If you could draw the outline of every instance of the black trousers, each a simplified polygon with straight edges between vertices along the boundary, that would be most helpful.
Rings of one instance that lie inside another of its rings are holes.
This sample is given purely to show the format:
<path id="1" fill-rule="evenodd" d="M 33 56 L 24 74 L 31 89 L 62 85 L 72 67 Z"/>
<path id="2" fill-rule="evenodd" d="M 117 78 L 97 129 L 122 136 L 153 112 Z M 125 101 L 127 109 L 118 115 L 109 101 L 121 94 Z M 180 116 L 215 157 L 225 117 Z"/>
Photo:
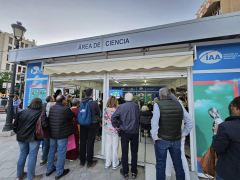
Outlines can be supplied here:
<path id="1" fill-rule="evenodd" d="M 81 162 L 85 162 L 86 158 L 86 151 L 87 153 L 87 160 L 88 164 L 91 164 L 93 160 L 94 149 L 94 145 L 97 129 L 97 123 L 92 123 L 94 124 L 86 125 L 80 125 L 80 156 L 79 154 L 80 160 Z"/>
<path id="2" fill-rule="evenodd" d="M 132 157 L 131 162 L 131 171 L 132 173 L 136 173 L 137 171 L 137 161 L 138 155 L 139 137 L 139 133 L 135 134 L 130 134 L 123 131 L 121 131 L 121 137 L 122 155 L 122 160 L 123 172 L 124 174 L 128 174 L 129 170 L 128 162 L 128 158 L 129 142 L 131 143 L 130 145 L 131 149 L 131 153 Z"/>

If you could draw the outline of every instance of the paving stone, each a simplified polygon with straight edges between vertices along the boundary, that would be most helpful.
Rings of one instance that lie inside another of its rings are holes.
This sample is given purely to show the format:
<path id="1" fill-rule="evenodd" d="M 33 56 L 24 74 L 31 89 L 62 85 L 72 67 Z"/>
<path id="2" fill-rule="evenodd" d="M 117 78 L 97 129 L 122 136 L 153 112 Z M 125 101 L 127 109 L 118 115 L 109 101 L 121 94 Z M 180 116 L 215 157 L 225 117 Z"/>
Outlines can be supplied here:
<path id="1" fill-rule="evenodd" d="M 5 163 L 3 163 L 0 167 L 0 169 L 9 168 L 14 167 L 12 166 L 16 165 L 17 162 L 15 161 L 5 161 Z"/>
<path id="2" fill-rule="evenodd" d="M 3 169 L 2 170 L 0 175 L 0 179 L 3 178 L 7 178 L 13 174 L 16 169 L 9 168 L 5 168 Z"/>

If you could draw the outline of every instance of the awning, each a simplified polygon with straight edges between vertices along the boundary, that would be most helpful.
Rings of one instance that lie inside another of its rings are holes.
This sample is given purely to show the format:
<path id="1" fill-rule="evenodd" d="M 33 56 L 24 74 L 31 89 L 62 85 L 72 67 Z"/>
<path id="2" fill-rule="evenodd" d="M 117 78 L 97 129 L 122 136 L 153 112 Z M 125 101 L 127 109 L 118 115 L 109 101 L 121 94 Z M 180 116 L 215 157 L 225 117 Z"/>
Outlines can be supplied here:
<path id="1" fill-rule="evenodd" d="M 46 75 L 57 74 L 61 74 L 65 73 L 67 74 L 71 73 L 75 73 L 86 72 L 84 73 L 95 72 L 108 71 L 108 72 L 116 70 L 120 70 L 120 71 L 129 69 L 134 70 L 143 68 L 144 69 L 149 69 L 157 67 L 160 68 L 164 68 L 172 66 L 173 67 L 188 67 L 193 66 L 193 51 L 189 51 L 191 52 L 177 53 L 166 54 L 158 55 L 141 56 L 135 57 L 128 57 L 113 59 L 109 59 L 90 61 L 79 62 L 69 63 L 54 64 L 44 65 L 44 74 Z"/>

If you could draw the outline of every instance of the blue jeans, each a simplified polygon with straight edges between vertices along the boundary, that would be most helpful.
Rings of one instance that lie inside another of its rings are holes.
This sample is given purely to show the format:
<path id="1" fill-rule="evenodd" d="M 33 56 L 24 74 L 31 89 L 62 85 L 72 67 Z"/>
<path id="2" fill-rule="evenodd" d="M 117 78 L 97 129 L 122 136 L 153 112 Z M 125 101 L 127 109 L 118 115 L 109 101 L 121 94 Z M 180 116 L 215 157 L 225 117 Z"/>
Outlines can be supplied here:
<path id="1" fill-rule="evenodd" d="M 48 155 L 50 147 L 50 140 L 48 136 L 46 139 L 45 137 L 43 141 L 42 154 L 42 160 L 47 160 L 48 159 Z"/>
<path id="2" fill-rule="evenodd" d="M 157 180 L 165 180 L 165 172 L 166 164 L 167 150 L 169 150 L 173 163 L 175 169 L 176 175 L 176 179 L 179 180 L 185 180 L 185 174 L 183 168 L 181 157 L 181 142 L 179 141 L 173 141 L 157 140 L 154 146 L 155 147 L 156 163 L 157 161 L 156 168 L 156 172 Z"/>
<path id="3" fill-rule="evenodd" d="M 224 179 L 217 175 L 216 180 L 224 180 Z"/>
<path id="4" fill-rule="evenodd" d="M 48 160 L 47 173 L 49 173 L 53 171 L 54 169 L 54 164 L 55 154 L 58 149 L 58 158 L 56 166 L 56 172 L 57 170 L 56 176 L 60 176 L 63 173 L 64 169 L 66 155 L 68 142 L 68 138 L 62 139 L 58 139 L 58 140 L 50 138 L 50 148 L 48 156 Z"/>
<path id="5" fill-rule="evenodd" d="M 37 156 L 40 144 L 40 141 L 32 141 L 30 142 L 18 142 L 20 149 L 20 154 L 19 159 L 17 165 L 17 178 L 21 177 L 22 176 L 24 172 L 24 168 L 27 156 L 29 155 L 28 162 L 27 180 L 31 180 L 34 178 L 35 174 L 35 169 L 37 160 Z"/>

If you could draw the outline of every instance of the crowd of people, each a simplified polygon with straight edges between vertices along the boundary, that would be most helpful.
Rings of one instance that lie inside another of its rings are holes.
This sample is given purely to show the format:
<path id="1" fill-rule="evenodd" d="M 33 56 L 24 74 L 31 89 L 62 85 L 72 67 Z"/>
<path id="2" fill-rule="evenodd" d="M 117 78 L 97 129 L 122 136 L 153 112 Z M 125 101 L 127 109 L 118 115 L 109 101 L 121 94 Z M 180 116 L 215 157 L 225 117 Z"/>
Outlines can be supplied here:
<path id="1" fill-rule="evenodd" d="M 137 168 L 137 164 L 139 144 L 139 133 L 144 137 L 144 130 L 147 130 L 147 136 L 152 137 L 155 149 L 156 163 L 156 180 L 164 180 L 171 177 L 172 166 L 174 166 L 177 180 L 190 180 L 188 164 L 185 156 L 184 147 L 186 137 L 190 132 L 194 125 L 194 121 L 188 113 L 183 101 L 178 99 L 169 89 L 164 87 L 159 90 L 159 99 L 156 94 L 154 101 L 153 110 L 152 110 L 140 100 L 140 108 L 136 101 L 136 96 L 131 93 L 125 94 L 125 98 L 121 97 L 118 99 L 111 95 L 108 100 L 103 114 L 104 118 L 105 147 L 106 156 L 105 167 L 107 170 L 112 166 L 113 171 L 121 167 L 120 172 L 125 179 L 129 179 L 129 167 L 128 162 L 129 142 L 131 153 L 131 173 L 132 179 L 136 179 L 138 174 Z M 80 158 L 80 167 L 88 166 L 87 168 L 93 167 L 99 162 L 93 158 L 94 152 L 94 145 L 101 111 L 97 102 L 93 100 L 93 89 L 85 89 L 85 97 L 81 101 L 77 98 L 66 98 L 61 91 L 57 91 L 53 97 L 49 96 L 46 99 L 46 103 L 43 104 L 41 99 L 35 97 L 26 109 L 17 113 L 16 118 L 14 122 L 13 129 L 17 135 L 20 151 L 19 159 L 17 165 L 17 180 L 21 180 L 27 177 L 27 180 L 36 180 L 41 179 L 44 175 L 35 175 L 35 170 L 40 143 L 43 140 L 41 166 L 47 164 L 46 172 L 46 176 L 49 176 L 56 171 L 55 179 L 59 179 L 68 174 L 70 170 L 64 168 L 66 159 L 73 161 Z M 213 147 L 218 154 L 218 160 L 216 168 L 218 175 L 217 180 L 228 179 L 231 175 L 233 180 L 238 179 L 236 175 L 238 165 L 233 157 L 237 156 L 239 161 L 239 153 L 236 154 L 239 144 L 237 133 L 240 129 L 238 129 L 240 112 L 240 97 L 233 100 L 229 107 L 230 117 L 224 122 L 214 128 L 216 135 L 213 136 Z M 35 133 L 37 121 L 40 119 L 42 128 L 49 131 L 49 136 L 42 139 L 37 139 Z M 81 124 L 83 115 L 89 111 L 91 119 L 90 124 Z M 68 150 L 69 136 L 74 136 L 75 148 Z M 120 161 L 118 155 L 119 139 L 121 139 L 121 147 L 122 153 Z M 24 173 L 24 167 L 28 155 L 28 171 Z M 54 166 L 55 155 L 57 151 L 57 162 Z M 229 167 L 231 167 L 231 171 L 226 171 Z"/>

